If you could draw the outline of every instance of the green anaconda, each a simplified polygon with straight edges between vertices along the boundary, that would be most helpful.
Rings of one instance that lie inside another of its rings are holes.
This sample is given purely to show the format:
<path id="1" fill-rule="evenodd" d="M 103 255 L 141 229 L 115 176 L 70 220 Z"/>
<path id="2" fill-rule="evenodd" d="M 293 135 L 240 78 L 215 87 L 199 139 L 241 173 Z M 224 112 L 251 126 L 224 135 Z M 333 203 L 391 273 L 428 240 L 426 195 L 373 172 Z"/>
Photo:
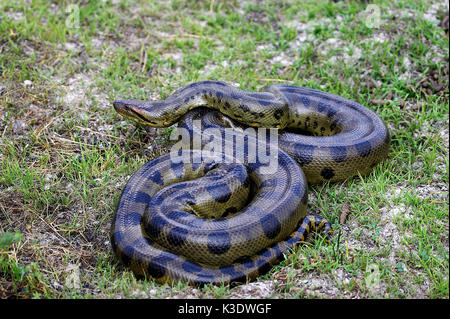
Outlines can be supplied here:
<path id="1" fill-rule="evenodd" d="M 322 229 L 327 237 L 331 225 L 319 216 L 306 216 L 307 194 L 307 182 L 314 183 L 342 181 L 355 175 L 364 175 L 387 157 L 390 141 L 388 130 L 382 120 L 373 112 L 360 104 L 335 95 L 316 90 L 288 85 L 269 85 L 260 92 L 247 92 L 220 81 L 204 81 L 194 83 L 180 89 L 163 101 L 123 100 L 112 103 L 118 113 L 141 124 L 154 127 L 167 127 L 177 122 L 193 136 L 200 132 L 193 124 L 195 119 L 201 120 L 203 127 L 218 129 L 219 138 L 225 138 L 223 132 L 230 127 L 239 132 L 245 127 L 278 128 L 276 151 L 277 171 L 261 171 L 264 166 L 262 162 L 237 161 L 237 152 L 249 154 L 245 147 L 230 154 L 205 153 L 197 149 L 180 149 L 176 155 L 188 160 L 176 161 L 168 153 L 142 166 L 129 180 L 122 193 L 111 227 L 111 242 L 114 251 L 122 263 L 131 268 L 136 275 L 150 277 L 160 282 L 183 280 L 194 284 L 240 282 L 251 280 L 270 269 L 289 250 L 302 241 L 309 229 Z M 259 141 L 257 136 L 245 135 L 246 146 Z M 268 150 L 275 146 L 269 143 Z"/>

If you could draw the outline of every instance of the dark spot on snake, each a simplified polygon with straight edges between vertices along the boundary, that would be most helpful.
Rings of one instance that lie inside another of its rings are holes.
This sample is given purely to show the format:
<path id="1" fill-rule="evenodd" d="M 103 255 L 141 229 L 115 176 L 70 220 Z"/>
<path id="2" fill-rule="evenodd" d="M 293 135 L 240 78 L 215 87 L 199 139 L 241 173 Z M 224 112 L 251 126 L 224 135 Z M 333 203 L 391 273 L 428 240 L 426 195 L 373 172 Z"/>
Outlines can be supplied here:
<path id="1" fill-rule="evenodd" d="M 330 149 L 331 156 L 335 162 L 339 163 L 344 161 L 347 157 L 347 151 L 345 146 L 331 146 Z"/>
<path id="2" fill-rule="evenodd" d="M 236 207 L 229 207 L 229 209 L 228 207 L 222 215 L 222 217 L 226 217 L 236 213 L 238 211 Z"/>
<path id="3" fill-rule="evenodd" d="M 291 190 L 295 195 L 299 196 L 303 196 L 304 191 L 305 193 L 305 188 L 303 182 L 299 181 L 298 181 L 291 186 Z"/>
<path id="4" fill-rule="evenodd" d="M 192 170 L 197 171 L 197 170 L 201 165 L 202 163 L 201 162 L 197 163 L 193 162 L 192 164 L 191 162 L 192 168 Z"/>
<path id="5" fill-rule="evenodd" d="M 183 162 L 179 161 L 181 162 L 177 163 L 173 161 L 171 161 L 171 167 L 174 174 L 177 178 L 181 178 L 183 173 L 184 166 Z"/>
<path id="6" fill-rule="evenodd" d="M 156 171 L 148 177 L 151 181 L 158 185 L 162 186 L 164 182 L 163 181 L 162 176 L 159 171 Z"/>
<path id="7" fill-rule="evenodd" d="M 259 115 L 261 118 L 265 116 L 266 115 L 262 112 L 260 112 Z"/>
<path id="8" fill-rule="evenodd" d="M 224 104 L 224 108 L 228 109 L 230 106 L 229 102 L 227 100 Z"/>
<path id="9" fill-rule="evenodd" d="M 134 212 L 130 213 L 125 214 L 124 219 L 124 223 L 128 226 L 133 226 L 140 225 L 142 217 L 142 215 L 138 213 Z"/>
<path id="10" fill-rule="evenodd" d="M 216 95 L 219 99 L 222 99 L 223 95 L 223 92 L 219 91 L 218 92 L 217 90 Z"/>
<path id="11" fill-rule="evenodd" d="M 184 103 L 188 103 L 190 98 L 188 97 L 184 99 Z"/>
<path id="12" fill-rule="evenodd" d="M 244 105 L 239 105 L 240 108 L 245 112 L 249 112 L 250 110 L 248 106 L 249 105 L 242 104 Z"/>
<path id="13" fill-rule="evenodd" d="M 187 272 L 193 273 L 197 273 L 201 271 L 203 268 L 198 264 L 194 262 L 190 261 L 184 261 L 182 264 L 182 268 Z"/>
<path id="14" fill-rule="evenodd" d="M 328 180 L 329 179 L 330 179 L 335 176 L 334 170 L 331 168 L 323 168 L 321 172 L 322 173 L 320 173 L 323 178 Z"/>
<path id="15" fill-rule="evenodd" d="M 170 252 L 162 252 L 159 256 L 155 258 L 156 261 L 162 264 L 166 265 L 167 263 L 177 259 L 178 257 L 178 256 Z"/>
<path id="16" fill-rule="evenodd" d="M 318 112 L 322 113 L 326 108 L 328 106 L 323 102 L 319 102 L 318 105 Z"/>
<path id="17" fill-rule="evenodd" d="M 304 96 L 302 96 L 301 99 L 302 102 L 305 107 L 309 107 L 310 105 L 310 99 L 308 97 Z"/>
<path id="18" fill-rule="evenodd" d="M 299 143 L 295 143 L 294 146 L 295 150 L 298 155 L 296 159 L 302 167 L 303 166 L 308 164 L 313 160 L 313 156 L 315 147 L 312 145 L 303 144 Z"/>
<path id="19" fill-rule="evenodd" d="M 315 121 L 313 123 L 313 127 L 315 130 L 318 126 L 318 123 L 319 122 Z"/>
<path id="20" fill-rule="evenodd" d="M 153 206 L 157 206 L 161 205 L 165 198 L 165 197 L 159 194 L 158 194 L 154 196 L 153 197 L 151 200 L 150 204 Z"/>
<path id="21" fill-rule="evenodd" d="M 333 108 L 329 108 L 327 113 L 327 117 L 331 118 L 332 117 L 338 112 L 334 109 Z"/>
<path id="22" fill-rule="evenodd" d="M 335 131 L 333 130 L 337 127 L 336 126 L 335 124 L 331 124 L 330 127 L 330 131 Z"/>
<path id="23" fill-rule="evenodd" d="M 231 195 L 231 191 L 227 184 L 223 183 L 215 183 L 217 184 L 210 185 L 205 187 L 205 188 L 214 200 L 220 203 L 224 203 L 228 201 L 229 200 Z"/>
<path id="24" fill-rule="evenodd" d="M 135 201 L 136 202 L 147 204 L 150 202 L 151 197 L 147 193 L 140 191 L 139 190 L 136 194 Z"/>
<path id="25" fill-rule="evenodd" d="M 365 141 L 367 142 L 363 142 L 356 144 L 355 143 L 355 148 L 356 148 L 358 152 L 361 157 L 365 157 L 369 155 L 371 151 L 371 146 L 370 142 L 369 142 Z"/>
<path id="26" fill-rule="evenodd" d="M 272 214 L 268 214 L 262 217 L 261 216 L 260 223 L 262 228 L 267 238 L 272 239 L 273 239 L 280 233 L 281 229 L 281 225 L 277 218 L 273 215 Z"/>
<path id="27" fill-rule="evenodd" d="M 147 233 L 150 237 L 158 237 L 160 234 L 164 229 L 167 223 L 167 221 L 160 216 L 156 216 L 150 220 L 145 226 L 145 229 Z"/>
<path id="28" fill-rule="evenodd" d="M 279 109 L 275 111 L 274 114 L 275 119 L 280 120 L 284 113 L 283 110 Z"/>
<path id="29" fill-rule="evenodd" d="M 173 227 L 169 232 L 167 236 L 168 243 L 174 246 L 179 246 L 183 245 L 186 240 L 188 233 L 189 233 L 187 229 L 180 227 Z"/>
<path id="30" fill-rule="evenodd" d="M 207 244 L 208 250 L 213 254 L 219 255 L 225 253 L 230 249 L 231 245 L 231 238 L 228 232 L 226 231 L 218 231 L 216 232 L 212 232 L 208 235 Z"/>
<path id="31" fill-rule="evenodd" d="M 165 259 L 164 256 L 162 257 L 158 257 L 149 261 L 148 263 L 147 272 L 150 276 L 156 279 L 164 276 L 166 272 L 165 267 L 166 269 L 166 263 L 170 260 Z"/>
<path id="32" fill-rule="evenodd" d="M 259 259 L 257 262 L 258 271 L 260 275 L 266 273 L 269 269 L 270 271 L 271 266 L 270 265 L 267 261 L 263 259 Z"/>
<path id="33" fill-rule="evenodd" d="M 188 85 L 183 88 L 185 89 L 190 88 L 194 88 L 204 83 L 200 82 L 194 82 L 190 84 L 188 84 Z"/>
<path id="34" fill-rule="evenodd" d="M 330 131 L 334 131 L 337 125 L 338 121 L 336 119 L 335 122 L 334 120 L 330 126 Z"/>
<path id="35" fill-rule="evenodd" d="M 120 255 L 120 258 L 122 262 L 125 266 L 129 266 L 131 263 L 132 259 L 134 255 L 134 249 L 132 246 L 128 245 L 123 248 Z"/>

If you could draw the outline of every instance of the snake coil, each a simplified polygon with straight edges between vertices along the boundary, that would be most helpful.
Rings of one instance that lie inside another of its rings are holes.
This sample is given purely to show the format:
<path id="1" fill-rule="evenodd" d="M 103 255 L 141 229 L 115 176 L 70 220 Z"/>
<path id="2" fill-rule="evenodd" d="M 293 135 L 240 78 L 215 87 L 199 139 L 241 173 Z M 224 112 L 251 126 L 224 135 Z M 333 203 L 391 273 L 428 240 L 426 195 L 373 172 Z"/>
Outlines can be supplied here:
<path id="1" fill-rule="evenodd" d="M 173 154 L 166 154 L 147 163 L 132 176 L 123 190 L 111 227 L 111 241 L 113 249 L 121 262 L 132 269 L 136 275 L 150 277 L 159 282 L 183 280 L 194 284 L 240 282 L 251 280 L 264 273 L 280 260 L 287 251 L 303 240 L 310 229 L 322 229 L 326 237 L 331 229 L 327 220 L 317 216 L 306 216 L 307 196 L 307 182 L 314 183 L 341 181 L 358 174 L 364 175 L 387 157 L 390 141 L 388 130 L 382 120 L 373 112 L 360 104 L 329 93 L 288 85 L 269 85 L 260 92 L 243 91 L 221 81 L 205 81 L 193 83 L 182 88 L 163 101 L 143 101 L 132 99 L 113 102 L 118 113 L 141 124 L 156 127 L 166 127 L 178 122 L 180 126 L 188 131 L 191 139 L 199 137 L 203 148 L 208 142 L 201 134 L 204 128 L 215 129 L 215 138 L 227 144 L 226 128 L 230 128 L 242 135 L 246 145 L 230 153 L 204 152 L 198 149 L 180 149 L 176 155 L 184 161 L 174 160 Z M 277 145 L 266 143 L 264 151 L 274 151 L 277 170 L 271 171 L 259 160 L 249 162 L 250 146 L 261 142 L 262 137 L 245 133 L 247 127 L 278 128 Z M 195 127 L 196 120 L 200 121 L 202 128 Z"/>

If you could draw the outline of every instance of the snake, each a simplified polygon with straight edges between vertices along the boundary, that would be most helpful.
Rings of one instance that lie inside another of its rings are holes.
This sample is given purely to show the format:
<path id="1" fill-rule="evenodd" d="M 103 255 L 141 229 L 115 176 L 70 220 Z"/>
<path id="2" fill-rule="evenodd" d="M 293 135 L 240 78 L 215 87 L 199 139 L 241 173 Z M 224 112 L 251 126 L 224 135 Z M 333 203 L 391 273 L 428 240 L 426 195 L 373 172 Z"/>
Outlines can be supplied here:
<path id="1" fill-rule="evenodd" d="M 387 158 L 390 146 L 390 136 L 387 126 L 375 112 L 357 102 L 323 91 L 290 85 L 271 84 L 257 92 L 242 90 L 226 82 L 210 80 L 192 83 L 179 89 L 162 101 L 150 101 L 134 99 L 117 100 L 113 102 L 114 109 L 121 115 L 141 125 L 160 128 L 176 125 L 189 133 L 190 140 L 177 150 L 158 157 L 145 164 L 134 173 L 124 187 L 113 218 L 110 235 L 112 248 L 121 263 L 132 270 L 136 276 L 150 278 L 160 283 L 184 281 L 194 285 L 240 283 L 248 282 L 267 272 L 303 241 L 311 230 L 322 231 L 325 241 L 330 242 L 331 225 L 325 218 L 315 215 L 307 215 L 308 183 L 315 184 L 344 181 L 352 177 L 367 175 L 378 164 Z M 204 148 L 212 138 L 225 145 L 230 130 L 244 139 L 244 147 L 234 147 L 233 152 L 204 152 Z M 253 152 L 250 146 L 257 144 L 267 153 L 273 151 L 276 170 L 267 169 L 266 161 L 248 159 Z M 276 144 L 269 140 L 269 134 L 256 135 L 256 129 L 276 130 Z M 200 134 L 208 129 L 215 134 L 206 139 Z M 192 139 L 199 136 L 201 143 L 193 148 Z"/>

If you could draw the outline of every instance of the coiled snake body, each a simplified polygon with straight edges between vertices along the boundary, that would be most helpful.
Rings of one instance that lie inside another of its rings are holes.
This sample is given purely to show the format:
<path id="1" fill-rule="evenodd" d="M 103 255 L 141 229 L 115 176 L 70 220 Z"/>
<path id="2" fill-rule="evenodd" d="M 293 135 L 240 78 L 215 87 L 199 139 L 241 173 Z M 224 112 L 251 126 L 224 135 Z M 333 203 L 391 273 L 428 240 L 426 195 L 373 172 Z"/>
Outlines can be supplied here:
<path id="1" fill-rule="evenodd" d="M 327 236 L 331 225 L 319 216 L 306 216 L 307 194 L 307 181 L 313 183 L 341 181 L 358 174 L 365 175 L 377 164 L 386 158 L 390 142 L 389 133 L 384 123 L 374 112 L 355 102 L 322 91 L 286 85 L 269 85 L 260 92 L 243 91 L 221 81 L 204 81 L 191 84 L 177 91 L 165 100 L 157 102 L 134 100 L 114 101 L 114 107 L 119 113 L 141 124 L 156 127 L 166 127 L 178 122 L 193 137 L 201 131 L 194 124 L 196 119 L 201 121 L 202 128 L 214 128 L 222 141 L 226 139 L 225 128 L 230 127 L 241 133 L 247 126 L 279 129 L 276 151 L 277 171 L 264 171 L 262 162 L 237 161 L 238 155 L 249 155 L 249 148 L 236 149 L 230 154 L 205 153 L 197 149 L 181 149 L 176 155 L 188 161 L 176 162 L 168 153 L 144 165 L 131 177 L 122 193 L 111 228 L 111 242 L 114 251 L 123 264 L 131 268 L 136 275 L 148 276 L 160 282 L 183 280 L 194 284 L 238 282 L 248 281 L 267 271 L 290 249 L 303 240 L 309 229 L 322 229 Z M 246 146 L 259 143 L 261 136 L 244 133 Z M 269 143 L 265 147 L 270 151 L 274 146 Z"/>

